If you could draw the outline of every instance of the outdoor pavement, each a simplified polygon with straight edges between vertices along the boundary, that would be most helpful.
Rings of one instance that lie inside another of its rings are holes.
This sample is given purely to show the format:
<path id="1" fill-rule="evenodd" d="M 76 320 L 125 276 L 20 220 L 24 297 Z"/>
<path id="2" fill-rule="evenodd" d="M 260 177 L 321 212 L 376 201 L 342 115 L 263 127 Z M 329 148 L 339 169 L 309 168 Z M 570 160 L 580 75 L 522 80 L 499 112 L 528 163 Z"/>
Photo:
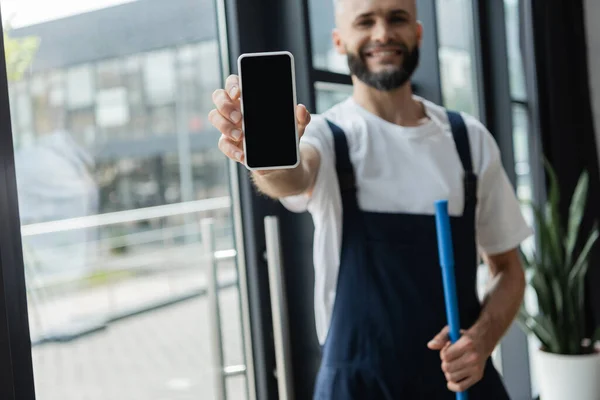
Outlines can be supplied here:
<path id="1" fill-rule="evenodd" d="M 36 399 L 41 400 L 209 400 L 214 398 L 211 362 L 212 358 L 207 303 L 206 297 L 200 297 L 126 319 L 110 325 L 107 329 L 66 343 L 51 343 L 33 347 L 33 358 L 36 392 Z M 240 317 L 238 304 L 237 289 L 233 287 L 222 291 L 221 298 L 225 357 L 227 366 L 243 364 Z M 235 377 L 228 380 L 228 399 L 245 400 L 245 377 Z"/>
<path id="2" fill-rule="evenodd" d="M 137 259 L 136 264 L 147 266 L 154 263 L 165 267 L 152 273 L 118 282 L 77 291 L 30 297 L 29 310 L 31 337 L 34 342 L 48 335 L 56 337 L 65 332 L 76 331 L 78 326 L 105 326 L 101 330 L 64 342 L 48 342 L 34 345 L 32 349 L 36 395 L 37 400 L 209 400 L 215 399 L 212 360 L 212 348 L 207 297 L 201 294 L 206 287 L 206 262 L 199 262 L 202 249 L 198 244 L 161 251 L 151 256 L 153 260 Z M 220 299 L 225 366 L 244 364 L 238 287 L 230 284 L 238 279 L 234 261 L 224 261 L 219 264 L 219 283 L 229 285 L 220 290 Z M 238 376 L 227 379 L 228 399 L 246 400 L 245 376 Z M 135 310 L 188 295 L 192 294 L 189 299 L 111 322 L 115 316 L 131 314 Z"/>

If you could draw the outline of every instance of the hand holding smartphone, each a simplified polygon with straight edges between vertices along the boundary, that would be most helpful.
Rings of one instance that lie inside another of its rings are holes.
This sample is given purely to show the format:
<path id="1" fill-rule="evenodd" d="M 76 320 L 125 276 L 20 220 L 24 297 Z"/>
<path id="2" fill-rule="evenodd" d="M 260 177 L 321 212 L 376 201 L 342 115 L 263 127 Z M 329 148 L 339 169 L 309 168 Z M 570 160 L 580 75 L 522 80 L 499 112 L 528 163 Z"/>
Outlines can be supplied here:
<path id="1" fill-rule="evenodd" d="M 289 169 L 298 166 L 300 161 L 299 140 L 310 120 L 310 115 L 304 106 L 296 104 L 294 64 L 293 57 L 288 51 L 263 53 L 243 54 L 238 60 L 240 76 L 232 75 L 227 80 L 225 89 L 219 89 L 213 93 L 213 101 L 216 108 L 209 113 L 209 120 L 222 134 L 219 143 L 220 150 L 229 157 L 244 164 L 249 170 L 268 170 Z"/>

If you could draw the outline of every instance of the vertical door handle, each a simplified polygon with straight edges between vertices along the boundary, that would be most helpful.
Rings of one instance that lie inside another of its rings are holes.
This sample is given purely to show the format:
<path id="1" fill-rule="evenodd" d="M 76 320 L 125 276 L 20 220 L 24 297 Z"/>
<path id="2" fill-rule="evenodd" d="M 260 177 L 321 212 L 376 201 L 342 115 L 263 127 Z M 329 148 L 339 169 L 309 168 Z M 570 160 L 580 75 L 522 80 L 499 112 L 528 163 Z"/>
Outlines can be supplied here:
<path id="1" fill-rule="evenodd" d="M 278 384 L 279 400 L 294 400 L 293 391 L 290 342 L 289 335 L 289 324 L 287 302 L 285 287 L 284 272 L 282 262 L 280 243 L 279 225 L 277 217 L 272 216 L 268 216 L 264 219 L 266 240 L 270 294 L 272 311 L 276 364 L 276 373 Z"/>
<path id="2" fill-rule="evenodd" d="M 210 325 L 210 331 L 212 347 L 213 369 L 213 384 L 215 392 L 215 400 L 226 400 L 226 385 L 224 369 L 224 358 L 223 341 L 221 327 L 221 319 L 218 293 L 219 289 L 217 270 L 217 261 L 215 257 L 214 230 L 214 222 L 210 219 L 203 219 L 201 222 L 201 231 L 204 248 L 204 252 L 207 260 L 207 285 Z"/>

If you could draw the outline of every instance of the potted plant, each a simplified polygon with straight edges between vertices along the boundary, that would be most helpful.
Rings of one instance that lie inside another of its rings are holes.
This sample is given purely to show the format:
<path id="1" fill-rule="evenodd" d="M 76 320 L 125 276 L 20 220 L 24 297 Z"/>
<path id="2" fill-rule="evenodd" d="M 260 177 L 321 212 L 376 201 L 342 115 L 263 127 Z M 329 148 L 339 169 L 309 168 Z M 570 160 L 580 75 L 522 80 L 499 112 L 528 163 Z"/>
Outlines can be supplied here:
<path id="1" fill-rule="evenodd" d="M 600 338 L 600 326 L 592 336 L 584 334 L 586 329 L 584 307 L 585 279 L 589 264 L 589 255 L 599 236 L 597 224 L 583 237 L 580 227 L 586 204 L 589 178 L 587 172 L 582 173 L 571 200 L 567 224 L 564 230 L 559 210 L 559 186 L 555 172 L 547 161 L 546 168 L 550 182 L 548 201 L 541 207 L 531 204 L 536 222 L 538 244 L 532 254 L 522 253 L 524 265 L 529 286 L 537 296 L 537 310 L 532 310 L 523 305 L 518 320 L 525 331 L 537 337 L 541 345 L 536 351 L 534 360 L 541 400 L 600 400 L 600 352 L 596 343 Z"/>

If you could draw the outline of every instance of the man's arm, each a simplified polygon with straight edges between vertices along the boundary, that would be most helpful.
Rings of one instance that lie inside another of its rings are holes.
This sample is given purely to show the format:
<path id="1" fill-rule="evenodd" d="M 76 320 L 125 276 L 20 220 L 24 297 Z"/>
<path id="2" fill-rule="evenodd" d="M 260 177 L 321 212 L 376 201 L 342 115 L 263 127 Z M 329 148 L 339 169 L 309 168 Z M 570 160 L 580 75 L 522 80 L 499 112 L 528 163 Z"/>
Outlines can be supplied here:
<path id="1" fill-rule="evenodd" d="M 467 334 L 481 341 L 486 354 L 491 354 L 516 317 L 523 300 L 526 282 L 519 254 L 517 248 L 510 251 L 496 255 L 484 256 L 492 277 L 489 288 L 484 299 L 481 314 L 474 326 L 468 330 Z"/>
<path id="2" fill-rule="evenodd" d="M 514 320 L 523 300 L 526 283 L 519 254 L 517 248 L 507 252 L 495 255 L 483 256 L 489 266 L 492 277 L 489 288 L 484 299 L 481 313 L 475 324 L 467 330 L 463 330 L 461 338 L 454 344 L 450 344 L 448 336 L 448 327 L 444 328 L 428 345 L 431 350 L 441 350 L 442 369 L 448 382 L 447 386 L 451 390 L 457 392 L 464 391 L 482 379 L 486 362 Z"/>
<path id="3" fill-rule="evenodd" d="M 315 183 L 320 163 L 320 157 L 318 152 L 313 146 L 306 144 L 300 144 L 300 163 L 297 167 L 293 169 L 266 171 L 253 171 L 252 175 L 255 186 L 264 194 L 274 199 L 306 193 L 311 193 Z"/>

